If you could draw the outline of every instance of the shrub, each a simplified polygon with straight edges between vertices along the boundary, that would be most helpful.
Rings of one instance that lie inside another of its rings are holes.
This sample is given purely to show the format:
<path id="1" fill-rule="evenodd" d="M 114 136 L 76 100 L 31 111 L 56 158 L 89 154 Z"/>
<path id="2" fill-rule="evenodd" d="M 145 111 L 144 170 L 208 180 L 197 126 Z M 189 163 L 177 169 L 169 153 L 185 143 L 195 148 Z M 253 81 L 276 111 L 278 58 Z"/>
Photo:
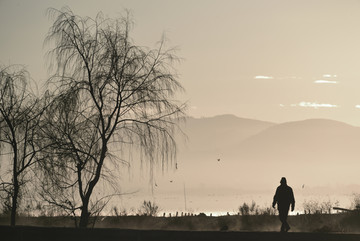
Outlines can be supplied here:
<path id="1" fill-rule="evenodd" d="M 360 194 L 354 194 L 352 202 L 351 208 L 355 209 L 360 210 Z"/>
<path id="2" fill-rule="evenodd" d="M 339 202 L 337 201 L 334 202 L 329 199 L 330 200 L 320 202 L 320 201 L 315 200 L 311 200 L 309 201 L 305 200 L 303 203 L 304 212 L 307 214 L 331 214 L 332 208 L 339 205 Z"/>
<path id="3" fill-rule="evenodd" d="M 255 201 L 252 201 L 251 205 L 245 202 L 238 208 L 239 212 L 239 214 L 243 216 L 252 215 L 276 215 L 277 210 L 271 207 L 266 207 L 262 208 L 257 205 Z"/>
<path id="4" fill-rule="evenodd" d="M 252 201 L 252 203 L 250 205 L 245 202 L 239 207 L 239 213 L 242 215 L 256 215 L 260 214 L 260 210 L 258 204 L 257 206 L 255 201 Z"/>
<path id="5" fill-rule="evenodd" d="M 115 206 L 113 206 L 112 211 L 113 215 L 117 217 L 122 216 L 127 216 L 127 210 L 124 208 L 120 209 L 120 210 Z"/>
<path id="6" fill-rule="evenodd" d="M 154 202 L 148 201 L 144 201 L 142 205 L 138 211 L 138 215 L 143 216 L 156 216 L 158 214 L 159 210 L 159 206 Z"/>

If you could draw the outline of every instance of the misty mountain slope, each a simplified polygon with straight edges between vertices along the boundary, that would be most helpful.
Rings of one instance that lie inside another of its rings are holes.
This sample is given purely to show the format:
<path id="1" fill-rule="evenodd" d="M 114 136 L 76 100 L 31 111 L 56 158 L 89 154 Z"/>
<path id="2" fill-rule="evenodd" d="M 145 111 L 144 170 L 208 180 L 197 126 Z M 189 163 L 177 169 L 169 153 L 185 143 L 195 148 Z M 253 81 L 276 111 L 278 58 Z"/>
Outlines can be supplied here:
<path id="1" fill-rule="evenodd" d="M 189 120 L 187 131 L 191 130 L 189 137 L 188 147 L 180 150 L 178 157 L 179 169 L 177 170 L 179 175 L 189 182 L 212 186 L 240 187 L 247 188 L 250 180 L 253 187 L 262 188 L 267 185 L 277 185 L 279 177 L 286 176 L 299 185 L 306 183 L 322 185 L 331 182 L 357 183 L 358 177 L 358 171 L 355 167 L 360 160 L 360 128 L 336 121 L 323 119 L 314 119 L 284 123 L 280 124 L 264 123 L 246 131 L 247 125 L 235 121 L 236 125 L 232 126 L 231 122 L 218 126 L 221 121 L 216 121 L 216 116 L 215 120 L 203 119 Z M 223 117 L 218 120 L 230 120 Z M 275 184 L 268 183 L 275 180 Z"/>
<path id="2" fill-rule="evenodd" d="M 238 143 L 276 124 L 275 123 L 242 118 L 231 115 L 223 115 L 207 118 L 195 118 L 189 117 L 186 122 L 182 127 L 182 129 L 187 136 L 187 140 L 185 141 L 179 137 L 177 138 L 180 150 L 180 155 L 187 158 L 198 157 L 203 157 L 211 155 L 214 153 L 221 153 L 232 147 Z"/>
<path id="3" fill-rule="evenodd" d="M 271 161 L 276 163 L 289 162 L 311 162 L 326 163 L 335 162 L 350 163 L 360 159 L 360 128 L 336 121 L 323 119 L 312 119 L 308 120 L 284 123 L 269 128 L 247 139 L 239 144 L 238 155 L 240 160 L 255 160 L 263 162 Z"/>

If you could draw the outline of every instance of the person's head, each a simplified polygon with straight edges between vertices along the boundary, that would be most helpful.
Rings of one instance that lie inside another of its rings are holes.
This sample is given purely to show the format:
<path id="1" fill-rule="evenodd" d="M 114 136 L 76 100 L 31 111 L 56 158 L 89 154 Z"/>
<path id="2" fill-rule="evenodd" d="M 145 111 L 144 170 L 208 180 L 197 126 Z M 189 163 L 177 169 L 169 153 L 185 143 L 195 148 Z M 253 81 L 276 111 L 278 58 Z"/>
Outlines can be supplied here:
<path id="1" fill-rule="evenodd" d="M 281 185 L 286 185 L 287 183 L 287 181 L 285 177 L 282 177 L 280 181 Z"/>

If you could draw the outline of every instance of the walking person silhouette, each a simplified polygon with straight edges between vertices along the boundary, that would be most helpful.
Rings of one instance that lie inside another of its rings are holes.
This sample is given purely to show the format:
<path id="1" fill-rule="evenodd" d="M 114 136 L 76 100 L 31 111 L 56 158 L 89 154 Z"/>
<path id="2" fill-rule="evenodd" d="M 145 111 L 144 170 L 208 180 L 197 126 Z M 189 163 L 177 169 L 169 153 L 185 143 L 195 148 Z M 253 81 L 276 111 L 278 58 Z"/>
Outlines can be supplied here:
<path id="1" fill-rule="evenodd" d="M 295 200 L 292 188 L 287 185 L 286 177 L 282 177 L 280 181 L 281 185 L 277 187 L 276 192 L 274 196 L 272 205 L 274 209 L 275 207 L 276 203 L 278 208 L 279 214 L 279 218 L 282 223 L 281 230 L 281 232 L 289 232 L 287 231 L 291 229 L 290 228 L 289 224 L 287 223 L 287 219 L 290 206 L 291 204 L 291 211 L 294 211 L 295 205 Z"/>

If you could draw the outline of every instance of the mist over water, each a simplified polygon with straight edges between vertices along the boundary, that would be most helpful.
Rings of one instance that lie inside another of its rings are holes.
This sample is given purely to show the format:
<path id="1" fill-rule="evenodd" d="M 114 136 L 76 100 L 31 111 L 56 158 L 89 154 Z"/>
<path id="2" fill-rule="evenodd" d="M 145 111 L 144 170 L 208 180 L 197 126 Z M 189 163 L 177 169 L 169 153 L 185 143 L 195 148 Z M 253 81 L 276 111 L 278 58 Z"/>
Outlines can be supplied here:
<path id="1" fill-rule="evenodd" d="M 142 190 L 137 193 L 125 195 L 118 199 L 113 199 L 109 205 L 109 207 L 115 206 L 120 209 L 125 209 L 129 215 L 135 215 L 140 207 L 144 200 L 155 202 L 159 206 L 160 210 L 158 215 L 162 216 L 165 212 L 167 217 L 170 213 L 174 215 L 178 212 L 180 216 L 180 212 L 197 214 L 202 213 L 209 215 L 218 216 L 230 214 L 231 215 L 237 214 L 239 211 L 239 206 L 245 203 L 250 204 L 254 201 L 260 208 L 267 208 L 271 207 L 272 200 L 274 193 L 269 192 L 257 193 L 250 193 L 230 192 L 216 193 L 216 190 L 211 191 L 187 190 L 186 197 L 186 204 L 184 194 L 182 191 L 170 193 L 157 193 L 145 192 Z M 339 207 L 348 208 L 352 208 L 352 203 L 354 196 L 351 192 L 347 194 L 316 194 L 315 192 L 312 194 L 307 194 L 298 189 L 294 189 L 294 192 L 296 203 L 295 211 L 289 213 L 290 215 L 303 214 L 304 212 L 304 203 L 309 202 L 316 202 L 319 204 L 330 201 L 330 203 Z M 109 209 L 107 212 L 111 212 Z"/>
<path id="2" fill-rule="evenodd" d="M 355 193 L 359 192 L 358 171 L 355 167 L 360 153 L 358 147 L 360 143 L 360 128 L 336 121 L 321 119 L 317 119 L 283 123 L 274 123 L 241 118 L 231 115 L 224 115 L 207 118 L 188 118 L 183 130 L 188 136 L 187 142 L 178 137 L 179 150 L 176 163 L 170 164 L 163 173 L 161 168 L 154 170 L 154 177 L 150 179 L 146 167 L 138 174 L 139 164 L 133 163 L 132 172 L 123 174 L 133 177 L 121 179 L 122 192 L 127 193 L 136 193 L 124 195 L 117 199 L 111 201 L 111 205 L 126 209 L 130 213 L 135 213 L 144 200 L 154 201 L 160 208 L 162 213 L 191 212 L 218 215 L 238 213 L 238 207 L 245 202 L 251 204 L 253 200 L 261 208 L 271 207 L 273 196 L 282 176 L 286 176 L 289 186 L 293 187 L 296 203 L 295 214 L 304 212 L 304 203 L 329 203 L 333 206 L 351 208 Z"/>

